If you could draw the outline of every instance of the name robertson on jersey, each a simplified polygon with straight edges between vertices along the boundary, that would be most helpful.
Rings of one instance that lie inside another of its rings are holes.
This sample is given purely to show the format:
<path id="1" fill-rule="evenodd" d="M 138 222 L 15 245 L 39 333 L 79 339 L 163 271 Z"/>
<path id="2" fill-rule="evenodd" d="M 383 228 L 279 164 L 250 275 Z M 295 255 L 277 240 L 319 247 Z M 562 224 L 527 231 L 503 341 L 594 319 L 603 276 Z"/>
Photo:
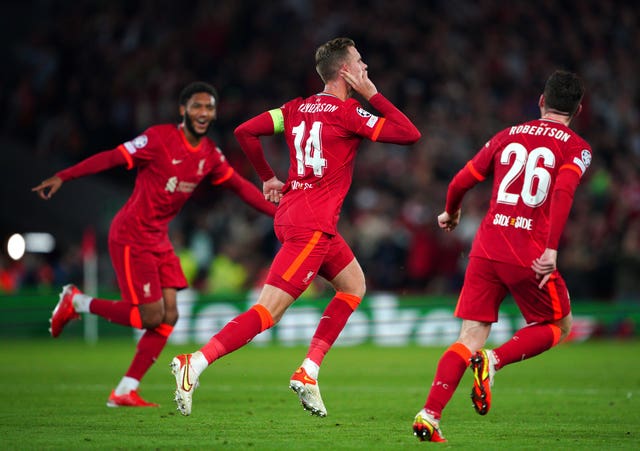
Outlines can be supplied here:
<path id="1" fill-rule="evenodd" d="M 526 125 L 519 125 L 517 126 L 513 126 L 510 128 L 509 135 L 520 134 L 526 134 L 536 136 L 546 136 L 554 138 L 566 143 L 570 139 L 571 135 L 565 131 L 558 129 L 554 127 L 540 126 Z"/>
<path id="2" fill-rule="evenodd" d="M 330 104 L 322 103 L 304 103 L 299 106 L 298 111 L 304 113 L 312 113 L 331 112 L 335 112 L 338 108 L 338 106 Z"/>
<path id="3" fill-rule="evenodd" d="M 493 225 L 496 225 L 504 227 L 512 227 L 516 229 L 524 229 L 530 231 L 532 230 L 532 219 L 519 216 L 513 217 L 506 215 L 500 214 L 496 214 L 493 221 Z"/>

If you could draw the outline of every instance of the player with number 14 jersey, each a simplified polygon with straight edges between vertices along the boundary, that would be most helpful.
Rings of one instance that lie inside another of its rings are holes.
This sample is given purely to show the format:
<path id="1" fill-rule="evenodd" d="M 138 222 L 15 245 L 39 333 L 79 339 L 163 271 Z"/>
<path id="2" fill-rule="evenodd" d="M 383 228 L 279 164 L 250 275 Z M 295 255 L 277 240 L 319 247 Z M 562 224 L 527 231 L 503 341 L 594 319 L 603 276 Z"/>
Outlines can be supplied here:
<path id="1" fill-rule="evenodd" d="M 356 99 L 342 100 L 333 95 L 322 92 L 305 99 L 297 98 L 285 103 L 281 108 L 270 112 L 273 119 L 275 132 L 283 132 L 291 153 L 288 179 L 283 189 L 283 198 L 276 214 L 275 225 L 306 227 L 335 235 L 339 213 L 345 197 L 351 185 L 356 151 L 363 138 L 401 144 L 407 144 L 415 140 L 415 127 L 401 112 L 379 93 L 369 101 L 384 113 L 386 117 L 379 117 L 366 111 Z M 261 176 L 264 180 L 270 178 L 268 173 Z"/>
<path id="2" fill-rule="evenodd" d="M 250 309 L 233 319 L 195 353 L 179 355 L 171 361 L 176 383 L 175 399 L 179 410 L 186 415 L 190 415 L 193 389 L 201 372 L 220 358 L 242 347 L 258 334 L 274 326 L 293 302 L 305 291 L 317 276 L 323 277 L 336 291 L 326 307 L 311 340 L 306 357 L 290 377 L 289 386 L 297 395 L 303 407 L 314 415 L 322 417 L 328 415 L 318 386 L 318 374 L 325 356 L 364 296 L 366 287 L 364 274 L 351 249 L 336 228 L 341 208 L 352 181 L 356 151 L 363 139 L 401 144 L 413 144 L 421 137 L 420 132 L 406 116 L 380 93 L 368 76 L 367 67 L 351 38 L 339 37 L 322 44 L 316 51 L 316 70 L 325 84 L 323 91 L 306 98 L 298 97 L 277 108 L 262 113 L 239 125 L 234 134 L 262 181 L 264 198 L 279 203 L 274 220 L 274 231 L 281 245 L 275 256 L 257 300 Z M 265 157 L 260 137 L 283 133 L 289 148 L 289 168 L 286 183 L 278 179 Z M 369 102 L 382 116 L 371 115 L 351 96 L 356 92 Z M 182 379 L 186 374 L 190 385 L 185 387 Z"/>

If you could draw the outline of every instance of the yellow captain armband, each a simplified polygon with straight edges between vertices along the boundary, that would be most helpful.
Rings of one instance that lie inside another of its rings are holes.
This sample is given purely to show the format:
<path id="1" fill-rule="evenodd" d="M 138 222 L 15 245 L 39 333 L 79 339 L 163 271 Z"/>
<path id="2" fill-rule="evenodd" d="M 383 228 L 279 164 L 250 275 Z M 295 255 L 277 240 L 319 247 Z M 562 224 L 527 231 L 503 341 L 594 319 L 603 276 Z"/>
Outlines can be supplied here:
<path id="1" fill-rule="evenodd" d="M 284 119 L 281 108 L 277 108 L 268 111 L 272 119 L 274 126 L 274 133 L 282 133 L 284 130 Z"/>

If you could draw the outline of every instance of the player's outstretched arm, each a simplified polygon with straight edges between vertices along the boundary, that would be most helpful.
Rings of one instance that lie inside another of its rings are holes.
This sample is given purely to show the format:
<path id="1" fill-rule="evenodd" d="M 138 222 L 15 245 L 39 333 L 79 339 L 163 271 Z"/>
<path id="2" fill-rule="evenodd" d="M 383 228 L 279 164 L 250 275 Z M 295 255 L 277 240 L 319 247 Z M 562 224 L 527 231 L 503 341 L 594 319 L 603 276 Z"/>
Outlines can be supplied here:
<path id="1" fill-rule="evenodd" d="M 260 190 L 252 183 L 234 171 L 232 176 L 221 185 L 232 190 L 245 202 L 257 210 L 272 217 L 275 215 L 276 207 L 272 202 L 260 193 Z"/>
<path id="2" fill-rule="evenodd" d="M 32 188 L 32 192 L 36 192 L 41 199 L 48 200 L 59 190 L 63 183 L 63 180 L 59 176 L 55 175 L 43 181 L 38 185 Z"/>
<path id="3" fill-rule="evenodd" d="M 47 200 L 51 198 L 60 188 L 65 181 L 97 173 L 121 165 L 128 165 L 129 163 L 121 150 L 118 148 L 101 152 L 85 159 L 75 165 L 61 171 L 40 183 L 40 184 L 32 189 L 33 192 L 37 192 L 40 198 Z"/>

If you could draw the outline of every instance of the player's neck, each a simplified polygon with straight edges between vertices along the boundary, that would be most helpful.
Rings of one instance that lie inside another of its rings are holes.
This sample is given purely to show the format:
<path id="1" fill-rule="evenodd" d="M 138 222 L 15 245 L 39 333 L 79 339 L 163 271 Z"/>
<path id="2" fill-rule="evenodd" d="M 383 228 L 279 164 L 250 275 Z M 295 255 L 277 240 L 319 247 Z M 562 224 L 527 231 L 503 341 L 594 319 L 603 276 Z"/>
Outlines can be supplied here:
<path id="1" fill-rule="evenodd" d="M 195 148 L 196 147 L 200 144 L 202 137 L 196 136 L 191 133 L 184 125 L 185 124 L 180 124 L 179 128 L 182 132 L 184 134 L 185 138 L 190 145 Z"/>
<path id="2" fill-rule="evenodd" d="M 344 101 L 350 97 L 350 92 L 347 84 L 342 80 L 335 80 L 327 83 L 323 89 L 323 93 L 335 96 Z"/>
<path id="3" fill-rule="evenodd" d="M 561 123 L 566 126 L 568 127 L 571 121 L 571 116 L 569 116 L 565 114 L 556 113 L 552 111 L 547 111 L 542 113 L 541 118 L 545 120 L 549 120 Z"/>

